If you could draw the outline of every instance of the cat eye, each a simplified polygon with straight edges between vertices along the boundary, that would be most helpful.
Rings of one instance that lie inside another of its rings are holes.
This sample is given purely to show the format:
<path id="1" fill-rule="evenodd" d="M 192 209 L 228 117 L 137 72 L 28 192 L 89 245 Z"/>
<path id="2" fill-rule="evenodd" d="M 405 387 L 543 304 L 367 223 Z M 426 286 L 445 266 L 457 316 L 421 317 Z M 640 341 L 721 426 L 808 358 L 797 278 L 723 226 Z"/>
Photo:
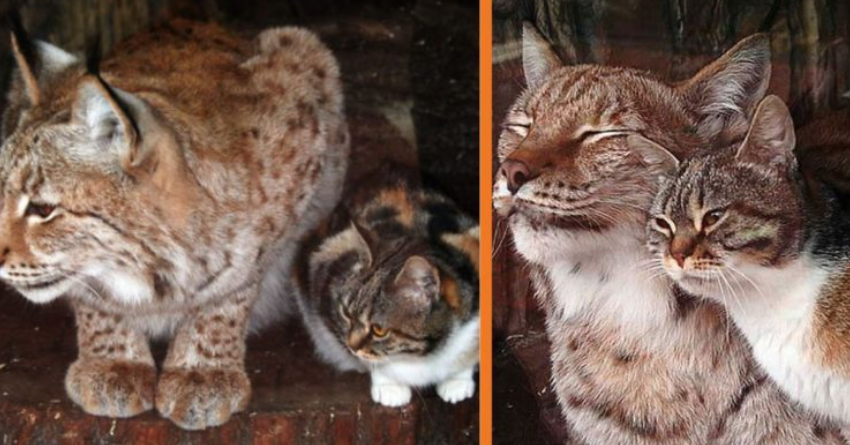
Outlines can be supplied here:
<path id="1" fill-rule="evenodd" d="M 714 210 L 709 212 L 704 215 L 702 219 L 702 224 L 704 230 L 716 224 L 721 219 L 724 214 L 724 210 Z"/>
<path id="2" fill-rule="evenodd" d="M 384 327 L 379 325 L 373 324 L 371 327 L 371 331 L 373 335 L 377 338 L 382 338 L 387 336 L 389 332 L 389 330 L 388 329 Z"/>
<path id="3" fill-rule="evenodd" d="M 39 203 L 34 202 L 30 201 L 27 206 L 25 212 L 25 216 L 31 216 L 35 215 L 43 219 L 47 218 L 53 214 L 57 207 L 57 206 L 49 204 Z"/>
<path id="4" fill-rule="evenodd" d="M 655 216 L 652 222 L 655 229 L 668 235 L 675 233 L 675 228 L 673 224 L 670 220 L 663 216 Z"/>

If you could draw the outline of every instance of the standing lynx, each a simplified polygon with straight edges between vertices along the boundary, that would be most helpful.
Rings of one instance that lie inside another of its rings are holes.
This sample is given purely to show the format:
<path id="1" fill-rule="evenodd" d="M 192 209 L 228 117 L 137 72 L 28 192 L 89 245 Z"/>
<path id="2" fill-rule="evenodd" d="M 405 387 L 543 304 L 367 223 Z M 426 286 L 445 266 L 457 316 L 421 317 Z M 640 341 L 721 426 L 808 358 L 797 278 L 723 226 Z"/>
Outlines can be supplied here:
<path id="1" fill-rule="evenodd" d="M 523 59 L 529 89 L 517 99 L 507 116 L 498 146 L 501 165 L 495 185 L 494 205 L 508 220 L 518 252 L 530 263 L 537 294 L 547 313 L 547 331 L 552 343 L 553 385 L 575 441 L 585 444 L 811 444 L 842 443 L 838 431 L 794 406 L 756 366 L 743 340 L 726 324 L 719 306 L 677 293 L 668 278 L 650 268 L 644 226 L 659 176 L 676 163 L 674 156 L 685 157 L 710 144 L 724 145 L 743 138 L 756 105 L 765 93 L 770 73 L 770 44 L 765 36 L 749 37 L 684 83 L 672 86 L 643 71 L 599 66 L 563 67 L 549 45 L 528 25 L 524 30 Z"/>
<path id="2" fill-rule="evenodd" d="M 253 44 L 237 39 L 215 26 L 178 21 L 123 42 L 99 69 L 48 43 L 27 41 L 21 32 L 12 37 L 17 66 L 4 119 L 4 143 L 0 156 L 0 278 L 33 302 L 45 303 L 65 295 L 76 313 L 79 354 L 65 377 L 68 396 L 90 414 L 117 417 L 133 416 L 153 407 L 183 428 L 199 429 L 223 423 L 247 405 L 251 385 L 244 369 L 245 337 L 249 329 L 270 322 L 283 306 L 278 282 L 289 266 L 297 241 L 335 206 L 347 164 L 348 144 L 338 67 L 332 55 L 312 33 L 292 27 L 262 31 Z M 170 347 L 158 377 L 148 343 L 149 337 L 170 337 Z"/>

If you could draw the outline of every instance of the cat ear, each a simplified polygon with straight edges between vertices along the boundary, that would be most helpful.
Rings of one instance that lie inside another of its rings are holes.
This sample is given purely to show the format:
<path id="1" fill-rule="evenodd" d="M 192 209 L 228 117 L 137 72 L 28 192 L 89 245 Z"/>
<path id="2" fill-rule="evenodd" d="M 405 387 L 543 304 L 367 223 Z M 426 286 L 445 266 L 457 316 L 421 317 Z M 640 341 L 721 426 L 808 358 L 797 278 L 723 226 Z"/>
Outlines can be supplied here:
<path id="1" fill-rule="evenodd" d="M 669 151 L 657 143 L 639 134 L 632 134 L 627 139 L 627 143 L 631 150 L 636 153 L 647 166 L 657 169 L 662 172 L 666 172 L 677 168 L 679 164 L 679 160 Z"/>
<path id="2" fill-rule="evenodd" d="M 553 49 L 551 45 L 536 29 L 530 22 L 523 22 L 522 39 L 522 53 L 523 67 L 528 87 L 533 89 L 537 87 L 555 70 L 562 67 L 563 63 Z"/>
<path id="3" fill-rule="evenodd" d="M 22 24 L 18 15 L 13 13 L 10 17 L 11 39 L 11 45 L 16 65 L 13 75 L 13 81 L 9 95 L 9 104 L 15 106 L 34 106 L 39 104 L 43 95 L 42 88 L 44 83 L 67 68 L 79 62 L 75 56 L 47 42 L 30 40 Z"/>
<path id="4" fill-rule="evenodd" d="M 354 232 L 356 241 L 355 248 L 359 256 L 363 259 L 364 267 L 370 267 L 373 261 L 372 248 L 370 242 L 372 236 L 368 229 L 358 224 L 353 218 L 351 221 L 351 225 Z"/>
<path id="5" fill-rule="evenodd" d="M 751 116 L 760 100 L 764 97 L 770 80 L 771 68 L 771 57 L 770 40 L 767 34 L 756 34 L 742 40 L 718 59 L 703 69 L 680 87 L 691 110 L 697 117 L 697 127 L 700 135 L 715 143 L 730 143 L 740 139 L 746 133 Z"/>
<path id="6" fill-rule="evenodd" d="M 753 118 L 753 122 L 747 135 L 736 154 L 736 160 L 784 169 L 794 162 L 794 149 L 796 140 L 793 122 L 788 108 L 780 98 L 771 94 L 760 103 Z"/>
<path id="7" fill-rule="evenodd" d="M 418 255 L 414 255 L 407 259 L 401 270 L 395 279 L 394 284 L 394 289 L 400 296 L 421 306 L 425 305 L 429 306 L 439 298 L 440 280 L 438 270 L 426 259 Z"/>

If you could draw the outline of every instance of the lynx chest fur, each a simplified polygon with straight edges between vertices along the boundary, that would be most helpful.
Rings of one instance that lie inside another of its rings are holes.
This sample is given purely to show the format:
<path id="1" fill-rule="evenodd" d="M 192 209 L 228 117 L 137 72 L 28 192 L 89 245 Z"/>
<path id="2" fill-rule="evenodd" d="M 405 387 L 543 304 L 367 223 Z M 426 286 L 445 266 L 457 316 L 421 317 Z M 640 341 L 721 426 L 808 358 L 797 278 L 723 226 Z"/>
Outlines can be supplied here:
<path id="1" fill-rule="evenodd" d="M 215 26 L 178 21 L 125 41 L 103 63 L 86 62 L 48 43 L 28 41 L 20 30 L 12 41 L 18 66 L 3 122 L 5 139 L 0 158 L 1 278 L 34 302 L 43 303 L 64 295 L 70 296 L 79 322 L 80 358 L 68 374 L 68 393 L 90 413 L 128 416 L 151 406 L 147 387 L 134 392 L 141 402 L 128 407 L 126 394 L 89 400 L 96 375 L 123 361 L 143 365 L 146 376 L 152 363 L 145 339 L 150 334 L 175 336 L 165 367 L 180 372 L 196 368 L 229 369 L 240 383 L 234 400 L 247 400 L 242 362 L 246 329 L 269 322 L 284 306 L 278 283 L 288 267 L 298 240 L 329 212 L 338 200 L 347 163 L 348 144 L 338 67 L 332 55 L 310 31 L 293 28 L 267 29 L 250 44 Z M 173 398 L 185 397 L 167 373 L 160 378 L 160 388 L 173 386 L 156 401 L 161 413 L 190 429 L 221 423 L 239 403 L 224 411 L 207 403 L 207 411 Z"/>

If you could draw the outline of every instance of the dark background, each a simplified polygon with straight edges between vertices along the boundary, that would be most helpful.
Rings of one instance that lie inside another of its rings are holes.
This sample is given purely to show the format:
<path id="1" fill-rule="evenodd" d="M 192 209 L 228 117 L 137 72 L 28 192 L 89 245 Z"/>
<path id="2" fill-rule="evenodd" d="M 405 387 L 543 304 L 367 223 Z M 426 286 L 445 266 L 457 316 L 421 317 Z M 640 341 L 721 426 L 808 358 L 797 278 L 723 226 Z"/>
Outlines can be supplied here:
<path id="1" fill-rule="evenodd" d="M 340 59 L 353 150 L 349 184 L 385 158 L 417 165 L 474 216 L 478 214 L 478 11 L 475 1 L 451 0 L 75 0 L 58 1 L 32 0 L 14 4 L 0 3 L 0 15 L 12 7 L 19 8 L 30 35 L 81 53 L 88 41 L 98 33 L 105 53 L 126 36 L 173 17 L 217 22 L 248 38 L 267 26 L 302 25 L 316 31 Z M 196 433 L 182 431 L 150 412 L 128 421 L 86 416 L 64 396 L 63 374 L 76 355 L 74 322 L 60 302 L 44 307 L 32 305 L 10 291 L 0 288 L 0 443 L 135 444 L 273 444 L 432 445 L 478 443 L 478 398 L 455 405 L 444 404 L 430 388 L 415 393 L 413 404 L 400 410 L 377 406 L 370 400 L 368 375 L 338 374 L 313 359 L 312 348 L 297 320 L 250 339 L 246 363 L 255 390 L 249 408 L 222 427 Z M 5 86 L 12 63 L 6 29 L 0 24 L 0 81 Z"/>
<path id="2" fill-rule="evenodd" d="M 787 100 L 798 127 L 837 108 L 846 107 L 850 101 L 850 1 L 842 0 L 494 0 L 493 21 L 494 37 L 493 61 L 494 145 L 498 140 L 499 125 L 507 108 L 524 87 L 519 40 L 523 21 L 531 21 L 554 46 L 567 64 L 592 63 L 634 67 L 653 71 L 663 78 L 675 81 L 686 79 L 744 37 L 757 32 L 770 32 L 773 55 L 773 70 L 770 92 Z M 494 370 L 494 419 L 496 444 L 524 443 L 528 444 L 565 443 L 568 435 L 553 394 L 548 387 L 549 376 L 548 345 L 531 287 L 521 259 L 514 253 L 511 240 L 501 220 L 494 214 Z M 494 172 L 498 161 L 493 158 Z"/>

